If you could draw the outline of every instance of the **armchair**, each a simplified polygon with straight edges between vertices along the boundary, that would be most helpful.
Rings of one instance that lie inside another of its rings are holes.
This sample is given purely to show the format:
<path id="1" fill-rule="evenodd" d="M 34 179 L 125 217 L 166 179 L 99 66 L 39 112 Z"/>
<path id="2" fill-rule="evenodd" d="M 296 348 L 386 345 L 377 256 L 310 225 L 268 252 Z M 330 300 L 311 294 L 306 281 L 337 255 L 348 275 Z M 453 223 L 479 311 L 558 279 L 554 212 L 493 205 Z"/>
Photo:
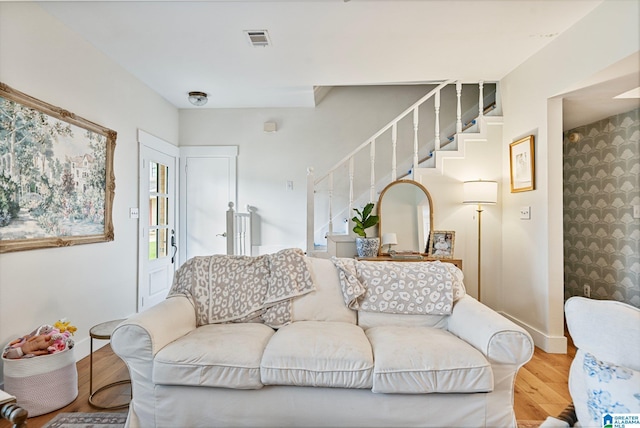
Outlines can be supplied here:
<path id="1" fill-rule="evenodd" d="M 576 426 L 585 427 L 603 427 L 607 415 L 614 419 L 616 414 L 640 414 L 640 309 L 617 301 L 594 300 L 581 297 L 571 297 L 565 304 L 565 313 L 569 332 L 577 349 L 576 355 L 570 369 L 569 380 L 569 389 L 575 410 L 575 416 L 570 413 L 571 407 L 557 418 L 548 417 L 542 427 L 570 427 L 577 420 Z"/>

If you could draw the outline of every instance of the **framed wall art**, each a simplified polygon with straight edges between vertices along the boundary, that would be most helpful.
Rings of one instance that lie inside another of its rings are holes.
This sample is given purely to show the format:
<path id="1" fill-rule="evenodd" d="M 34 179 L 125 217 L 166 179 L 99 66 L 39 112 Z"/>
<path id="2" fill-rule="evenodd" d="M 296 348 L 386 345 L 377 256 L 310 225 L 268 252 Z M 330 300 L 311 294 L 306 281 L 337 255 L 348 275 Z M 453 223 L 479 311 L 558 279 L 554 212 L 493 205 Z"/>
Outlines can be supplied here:
<path id="1" fill-rule="evenodd" d="M 534 151 L 534 136 L 531 135 L 511 143 L 509 147 L 510 155 L 510 173 L 511 193 L 535 190 L 535 174 Z"/>
<path id="2" fill-rule="evenodd" d="M 115 187 L 113 168 L 113 159 L 116 140 L 116 132 L 77 116 L 73 113 L 46 103 L 14 89 L 0 82 L 0 253 L 110 241 L 114 240 L 114 231 L 112 221 L 112 209 Z"/>
<path id="3" fill-rule="evenodd" d="M 453 258 L 454 251 L 455 235 L 455 231 L 432 231 L 430 236 L 428 256 L 441 259 Z"/>

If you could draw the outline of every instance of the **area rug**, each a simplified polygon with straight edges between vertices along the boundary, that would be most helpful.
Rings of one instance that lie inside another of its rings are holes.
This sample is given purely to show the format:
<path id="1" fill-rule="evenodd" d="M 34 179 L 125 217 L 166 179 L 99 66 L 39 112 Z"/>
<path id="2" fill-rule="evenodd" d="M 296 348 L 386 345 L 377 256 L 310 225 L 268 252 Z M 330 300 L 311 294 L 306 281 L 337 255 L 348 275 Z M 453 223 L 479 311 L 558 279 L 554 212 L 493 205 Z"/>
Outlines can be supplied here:
<path id="1" fill-rule="evenodd" d="M 123 428 L 127 417 L 127 413 L 105 413 L 61 413 L 57 415 L 42 428 Z"/>

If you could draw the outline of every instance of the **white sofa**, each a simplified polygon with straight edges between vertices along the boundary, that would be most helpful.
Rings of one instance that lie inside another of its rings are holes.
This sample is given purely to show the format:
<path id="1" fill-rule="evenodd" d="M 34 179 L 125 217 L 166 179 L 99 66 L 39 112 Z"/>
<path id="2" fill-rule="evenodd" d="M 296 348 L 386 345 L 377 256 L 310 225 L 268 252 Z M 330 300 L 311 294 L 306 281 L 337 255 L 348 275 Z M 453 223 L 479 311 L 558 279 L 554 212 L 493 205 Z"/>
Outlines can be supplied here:
<path id="1" fill-rule="evenodd" d="M 147 311 L 131 317 L 116 328 L 111 339 L 113 350 L 127 363 L 132 381 L 133 393 L 127 427 L 497 427 L 516 427 L 513 405 L 515 377 L 518 369 L 532 357 L 534 344 L 526 331 L 466 294 L 456 302 L 450 315 L 404 315 L 353 311 L 345 306 L 337 269 L 329 259 L 305 258 L 316 287 L 315 291 L 295 299 L 292 304 L 292 322 L 277 331 L 261 323 L 233 323 L 196 326 L 194 307 L 186 297 L 171 297 Z"/>

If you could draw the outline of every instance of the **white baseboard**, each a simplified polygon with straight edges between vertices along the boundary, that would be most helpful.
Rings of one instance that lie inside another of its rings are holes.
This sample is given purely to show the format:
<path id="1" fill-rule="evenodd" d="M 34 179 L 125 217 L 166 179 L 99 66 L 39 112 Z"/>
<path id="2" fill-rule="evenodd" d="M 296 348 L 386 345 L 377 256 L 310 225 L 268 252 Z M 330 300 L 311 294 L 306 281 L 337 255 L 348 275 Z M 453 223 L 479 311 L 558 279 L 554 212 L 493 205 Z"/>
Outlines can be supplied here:
<path id="1" fill-rule="evenodd" d="M 552 353 L 567 354 L 567 338 L 564 336 L 552 336 L 548 335 L 520 320 L 500 310 L 499 313 L 523 328 L 531 335 L 535 345 L 539 348 L 548 353 Z"/>

